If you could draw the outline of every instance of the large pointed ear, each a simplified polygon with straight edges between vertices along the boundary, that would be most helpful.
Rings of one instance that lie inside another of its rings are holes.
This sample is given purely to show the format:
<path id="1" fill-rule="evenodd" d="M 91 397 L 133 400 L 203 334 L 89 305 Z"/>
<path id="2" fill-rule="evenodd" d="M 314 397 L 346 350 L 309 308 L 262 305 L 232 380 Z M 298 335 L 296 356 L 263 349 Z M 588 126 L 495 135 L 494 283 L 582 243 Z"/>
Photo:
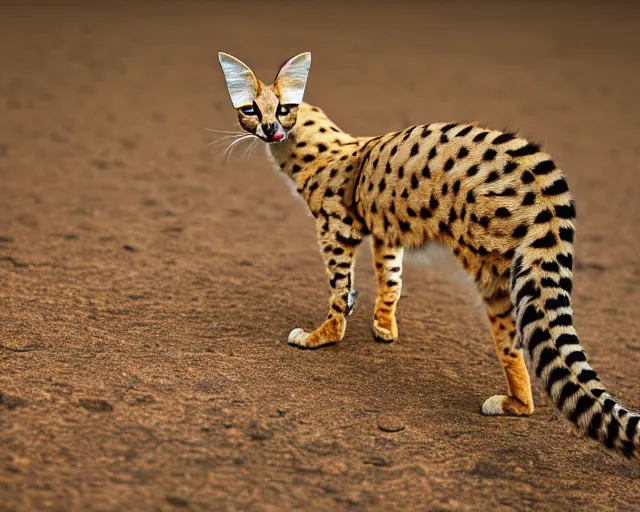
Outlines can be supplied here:
<path id="1" fill-rule="evenodd" d="M 228 54 L 220 52 L 218 54 L 220 63 L 225 76 L 226 82 L 231 99 L 234 108 L 251 105 L 257 96 L 258 86 L 258 82 L 256 77 L 249 67 L 239 60 Z"/>
<path id="2" fill-rule="evenodd" d="M 311 52 L 306 52 L 293 57 L 284 63 L 280 69 L 276 78 L 274 84 L 280 95 L 281 104 L 299 104 L 302 102 L 311 62 Z"/>

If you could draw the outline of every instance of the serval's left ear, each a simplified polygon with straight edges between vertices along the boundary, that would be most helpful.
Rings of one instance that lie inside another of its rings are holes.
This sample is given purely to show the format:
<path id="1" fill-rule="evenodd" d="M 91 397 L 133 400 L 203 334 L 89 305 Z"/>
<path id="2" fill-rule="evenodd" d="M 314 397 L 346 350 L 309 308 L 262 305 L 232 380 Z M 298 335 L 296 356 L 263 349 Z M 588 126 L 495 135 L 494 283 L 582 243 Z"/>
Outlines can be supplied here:
<path id="1" fill-rule="evenodd" d="M 233 106 L 235 109 L 245 106 L 251 106 L 256 97 L 258 89 L 258 81 L 255 75 L 248 66 L 235 57 L 220 51 L 218 54 L 220 63 L 225 76 L 226 82 Z"/>
<path id="2" fill-rule="evenodd" d="M 274 82 L 274 85 L 280 97 L 281 104 L 299 104 L 302 102 L 311 63 L 311 52 L 305 52 L 291 58 L 282 65 Z"/>

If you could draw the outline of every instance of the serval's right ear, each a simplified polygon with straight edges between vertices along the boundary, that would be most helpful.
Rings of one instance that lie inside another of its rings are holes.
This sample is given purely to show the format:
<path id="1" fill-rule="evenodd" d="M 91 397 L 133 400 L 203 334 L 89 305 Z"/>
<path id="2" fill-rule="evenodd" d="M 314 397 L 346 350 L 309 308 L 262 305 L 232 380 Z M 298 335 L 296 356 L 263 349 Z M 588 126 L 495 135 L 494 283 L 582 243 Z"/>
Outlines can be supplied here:
<path id="1" fill-rule="evenodd" d="M 223 52 L 218 53 L 220 63 L 225 77 L 228 90 L 232 101 L 233 107 L 237 109 L 244 106 L 252 105 L 257 95 L 258 89 L 258 81 L 255 75 L 248 66 L 236 58 Z"/>

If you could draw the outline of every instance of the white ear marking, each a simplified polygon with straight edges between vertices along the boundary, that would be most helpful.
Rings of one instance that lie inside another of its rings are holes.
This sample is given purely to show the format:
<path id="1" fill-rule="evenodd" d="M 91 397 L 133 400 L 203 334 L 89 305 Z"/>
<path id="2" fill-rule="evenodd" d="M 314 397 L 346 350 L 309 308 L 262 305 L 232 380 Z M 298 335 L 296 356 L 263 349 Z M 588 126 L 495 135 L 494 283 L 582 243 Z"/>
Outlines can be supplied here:
<path id="1" fill-rule="evenodd" d="M 226 53 L 220 52 L 218 54 L 220 63 L 224 74 L 227 86 L 234 109 L 247 105 L 251 105 L 255 99 L 257 94 L 257 80 L 254 74 L 248 66 L 238 59 Z"/>
<path id="2" fill-rule="evenodd" d="M 276 78 L 275 82 L 280 93 L 281 104 L 300 104 L 303 98 L 311 62 L 311 52 L 305 52 L 293 57 L 283 64 Z"/>

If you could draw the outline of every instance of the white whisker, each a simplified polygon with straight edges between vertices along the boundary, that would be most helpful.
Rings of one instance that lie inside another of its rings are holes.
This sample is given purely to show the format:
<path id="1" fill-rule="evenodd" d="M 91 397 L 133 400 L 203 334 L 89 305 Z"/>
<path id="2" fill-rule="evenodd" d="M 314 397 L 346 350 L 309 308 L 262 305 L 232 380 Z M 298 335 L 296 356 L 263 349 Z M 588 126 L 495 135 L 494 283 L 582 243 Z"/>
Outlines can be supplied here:
<path id="1" fill-rule="evenodd" d="M 246 134 L 231 142 L 228 146 L 223 153 L 222 158 L 226 157 L 225 165 L 227 164 L 232 155 L 233 151 L 235 145 L 244 140 L 252 139 L 253 138 L 258 138 L 253 134 Z"/>

